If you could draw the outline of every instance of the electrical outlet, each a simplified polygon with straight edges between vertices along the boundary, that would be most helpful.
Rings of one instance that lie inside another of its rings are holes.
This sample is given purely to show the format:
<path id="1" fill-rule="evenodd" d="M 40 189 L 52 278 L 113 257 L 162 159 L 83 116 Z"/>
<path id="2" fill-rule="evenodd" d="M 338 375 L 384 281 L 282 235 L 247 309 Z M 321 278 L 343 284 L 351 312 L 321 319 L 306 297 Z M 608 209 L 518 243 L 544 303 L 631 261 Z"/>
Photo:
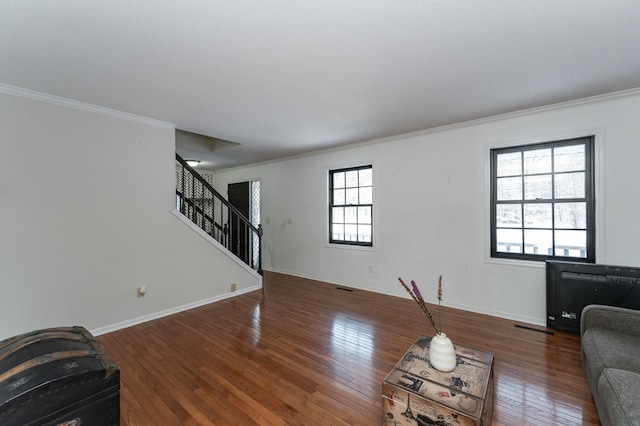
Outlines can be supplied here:
<path id="1" fill-rule="evenodd" d="M 236 283 L 234 283 L 230 285 L 230 290 L 231 292 L 235 292 L 237 290 L 237 286 Z"/>
<path id="2" fill-rule="evenodd" d="M 138 298 L 143 297 L 146 293 L 146 286 L 142 285 L 144 286 L 137 287 L 137 296 Z"/>

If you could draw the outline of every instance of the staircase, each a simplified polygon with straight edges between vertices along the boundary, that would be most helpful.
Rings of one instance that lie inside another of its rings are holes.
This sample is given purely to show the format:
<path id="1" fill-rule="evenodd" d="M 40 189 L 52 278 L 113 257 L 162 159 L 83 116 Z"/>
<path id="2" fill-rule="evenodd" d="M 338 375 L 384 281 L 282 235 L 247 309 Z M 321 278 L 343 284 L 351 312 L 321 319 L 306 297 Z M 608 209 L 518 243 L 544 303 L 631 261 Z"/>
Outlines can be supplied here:
<path id="1" fill-rule="evenodd" d="M 261 239 L 263 234 L 261 225 L 255 226 L 240 212 L 232 205 L 208 182 L 176 153 L 176 208 L 184 215 L 238 258 L 262 275 Z"/>

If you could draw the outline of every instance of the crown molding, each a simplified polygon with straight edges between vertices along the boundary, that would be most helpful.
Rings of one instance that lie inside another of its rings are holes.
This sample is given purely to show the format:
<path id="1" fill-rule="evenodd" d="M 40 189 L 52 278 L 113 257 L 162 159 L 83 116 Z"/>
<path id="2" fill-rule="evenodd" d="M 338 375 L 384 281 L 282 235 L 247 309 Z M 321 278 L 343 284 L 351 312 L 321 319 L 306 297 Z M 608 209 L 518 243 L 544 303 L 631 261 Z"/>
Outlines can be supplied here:
<path id="1" fill-rule="evenodd" d="M 426 129 L 376 139 L 354 143 L 326 149 L 326 151 L 335 151 L 347 149 L 360 145 L 367 145 L 388 142 L 400 139 L 467 127 L 474 125 L 478 125 L 528 115 L 549 111 L 559 110 L 572 107 L 622 98 L 631 96 L 640 95 L 640 87 L 636 88 L 613 92 L 567 101 L 504 113 L 476 119 L 434 127 Z"/>
<path id="2" fill-rule="evenodd" d="M 31 90 L 0 83 L 0 93 L 22 97 L 57 105 L 94 113 L 116 118 L 135 122 L 162 128 L 176 128 L 176 124 L 166 122 L 124 112 L 108 108 L 98 106 L 74 100 Z"/>
<path id="3" fill-rule="evenodd" d="M 613 92 L 567 101 L 500 114 L 446 125 L 438 126 L 411 132 L 374 139 L 349 143 L 342 145 L 264 161 L 221 169 L 214 171 L 214 173 L 228 172 L 234 170 L 270 164 L 323 154 L 394 141 L 407 138 L 435 133 L 462 128 L 474 125 L 479 125 L 522 116 L 549 111 L 558 110 L 588 104 L 632 96 L 640 95 L 640 87 L 619 91 Z"/>

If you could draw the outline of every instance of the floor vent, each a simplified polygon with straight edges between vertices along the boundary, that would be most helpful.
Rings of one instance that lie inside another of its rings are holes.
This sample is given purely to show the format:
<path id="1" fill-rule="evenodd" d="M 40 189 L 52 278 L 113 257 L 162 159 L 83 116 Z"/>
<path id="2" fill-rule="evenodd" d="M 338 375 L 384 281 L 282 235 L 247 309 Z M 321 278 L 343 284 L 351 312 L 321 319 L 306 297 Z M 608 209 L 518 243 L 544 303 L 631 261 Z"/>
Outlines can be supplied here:
<path id="1" fill-rule="evenodd" d="M 353 292 L 354 290 L 352 289 L 340 287 L 335 288 L 338 290 L 349 292 Z"/>
<path id="2" fill-rule="evenodd" d="M 550 335 L 554 335 L 554 333 L 555 332 L 546 330 L 530 327 L 526 326 L 517 324 L 514 324 L 514 327 L 532 331 L 534 331 L 547 334 Z"/>

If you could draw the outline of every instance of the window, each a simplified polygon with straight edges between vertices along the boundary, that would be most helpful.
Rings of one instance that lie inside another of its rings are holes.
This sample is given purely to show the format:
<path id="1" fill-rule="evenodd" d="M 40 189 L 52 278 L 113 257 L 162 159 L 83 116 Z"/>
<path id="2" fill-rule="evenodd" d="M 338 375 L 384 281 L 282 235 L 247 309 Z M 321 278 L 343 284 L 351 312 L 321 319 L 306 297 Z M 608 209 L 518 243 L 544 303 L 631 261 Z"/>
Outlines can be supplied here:
<path id="1" fill-rule="evenodd" d="M 332 243 L 365 246 L 372 246 L 372 207 L 373 190 L 372 165 L 329 171 L 329 242 Z"/>
<path id="2" fill-rule="evenodd" d="M 250 222 L 257 228 L 260 224 L 260 198 L 261 180 L 254 180 L 250 182 Z M 260 240 L 258 234 L 254 232 L 252 233 L 253 237 L 252 247 L 253 265 L 260 265 Z"/>
<path id="3" fill-rule="evenodd" d="M 595 206 L 593 166 L 594 160 L 593 136 L 576 139 L 491 150 L 491 257 L 533 260 L 544 260 L 548 259 L 595 262 Z"/>

